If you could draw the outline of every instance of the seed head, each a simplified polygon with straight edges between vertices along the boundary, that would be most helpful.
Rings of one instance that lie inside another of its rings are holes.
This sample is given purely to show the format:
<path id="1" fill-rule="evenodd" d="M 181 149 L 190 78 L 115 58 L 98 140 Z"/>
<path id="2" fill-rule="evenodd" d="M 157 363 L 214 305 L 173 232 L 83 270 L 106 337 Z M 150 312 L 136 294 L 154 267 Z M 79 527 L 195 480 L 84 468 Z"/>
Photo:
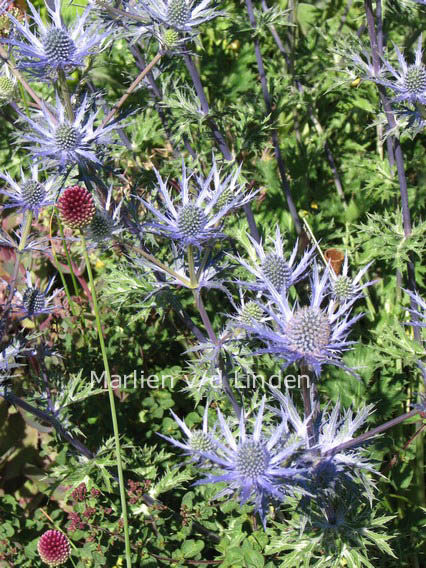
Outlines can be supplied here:
<path id="1" fill-rule="evenodd" d="M 406 89 L 409 93 L 414 95 L 424 93 L 426 90 L 426 70 L 425 66 L 421 65 L 413 65 L 408 68 L 404 78 L 404 85 Z"/>
<path id="2" fill-rule="evenodd" d="M 22 186 L 21 190 L 22 194 L 22 198 L 25 203 L 31 208 L 35 208 L 41 204 L 46 196 L 46 192 L 44 187 L 41 183 L 37 181 L 32 179 L 28 179 Z"/>
<path id="3" fill-rule="evenodd" d="M 277 290 L 280 292 L 289 284 L 291 277 L 291 270 L 283 258 L 275 254 L 270 254 L 265 257 L 261 267 L 264 274 Z"/>
<path id="4" fill-rule="evenodd" d="M 217 201 L 216 207 L 217 209 L 221 209 L 229 205 L 233 200 L 235 196 L 231 188 L 226 188 L 222 193 Z"/>
<path id="5" fill-rule="evenodd" d="M 52 27 L 48 31 L 42 41 L 44 50 L 49 63 L 54 66 L 65 64 L 75 52 L 76 48 L 75 44 L 66 31 L 60 28 Z"/>
<path id="6" fill-rule="evenodd" d="M 70 151 L 75 149 L 78 145 L 80 140 L 80 136 L 78 130 L 74 127 L 69 124 L 64 123 L 59 125 L 56 129 L 55 134 L 55 140 L 57 147 L 61 150 L 66 151 Z"/>
<path id="7" fill-rule="evenodd" d="M 69 541 L 65 534 L 58 530 L 49 530 L 40 537 L 38 544 L 38 551 L 42 561 L 52 567 L 58 566 L 65 563 L 70 556 L 71 551 Z"/>
<path id="8" fill-rule="evenodd" d="M 236 459 L 236 466 L 238 471 L 242 477 L 254 480 L 265 473 L 268 465 L 268 455 L 265 446 L 260 442 L 256 442 L 253 440 L 245 440 L 238 449 Z"/>
<path id="9" fill-rule="evenodd" d="M 188 203 L 182 207 L 178 215 L 177 224 L 179 230 L 185 238 L 189 238 L 194 237 L 203 230 L 208 220 L 203 210 L 195 204 Z"/>
<path id="10" fill-rule="evenodd" d="M 244 306 L 240 314 L 241 320 L 244 324 L 249 325 L 253 323 L 253 321 L 260 321 L 262 317 L 263 313 L 262 308 L 253 301 L 248 301 Z"/>
<path id="11" fill-rule="evenodd" d="M 212 439 L 209 434 L 201 430 L 197 430 L 191 433 L 189 442 L 192 449 L 196 451 L 203 452 L 208 452 L 214 450 L 214 444 Z"/>
<path id="12" fill-rule="evenodd" d="M 28 287 L 24 292 L 22 302 L 28 314 L 31 315 L 42 310 L 45 306 L 45 298 L 42 292 L 36 288 Z"/>
<path id="13" fill-rule="evenodd" d="M 327 346 L 330 338 L 330 325 L 326 314 L 318 308 L 305 307 L 297 309 L 287 325 L 286 333 L 291 349 L 299 352 L 305 355 L 318 355 L 323 348 Z"/>
<path id="14" fill-rule="evenodd" d="M 168 5 L 167 16 L 167 20 L 170 25 L 177 28 L 182 27 L 186 24 L 189 19 L 190 15 L 190 10 L 186 0 L 170 0 Z"/>
<path id="15" fill-rule="evenodd" d="M 74 229 L 80 229 L 86 227 L 91 222 L 96 210 L 92 195 L 84 187 L 76 185 L 67 188 L 61 197 L 58 201 L 58 206 L 61 218 L 63 220 L 64 224 Z"/>
<path id="16" fill-rule="evenodd" d="M 16 97 L 17 91 L 16 83 L 10 78 L 6 76 L 0 76 L 0 103 L 6 103 L 12 100 Z"/>
<path id="17" fill-rule="evenodd" d="M 354 292 L 354 288 L 353 284 L 352 279 L 344 275 L 340 275 L 333 283 L 333 292 L 334 296 L 338 301 L 349 300 L 353 296 Z"/>
<path id="18" fill-rule="evenodd" d="M 97 209 L 90 223 L 90 234 L 93 239 L 97 241 L 102 241 L 111 237 L 111 221 L 109 217 Z"/>
<path id="19" fill-rule="evenodd" d="M 179 39 L 179 33 L 177 32 L 173 29 L 166 29 L 163 34 L 162 37 L 162 41 L 165 47 L 169 49 L 171 49 L 176 46 L 177 43 Z"/>

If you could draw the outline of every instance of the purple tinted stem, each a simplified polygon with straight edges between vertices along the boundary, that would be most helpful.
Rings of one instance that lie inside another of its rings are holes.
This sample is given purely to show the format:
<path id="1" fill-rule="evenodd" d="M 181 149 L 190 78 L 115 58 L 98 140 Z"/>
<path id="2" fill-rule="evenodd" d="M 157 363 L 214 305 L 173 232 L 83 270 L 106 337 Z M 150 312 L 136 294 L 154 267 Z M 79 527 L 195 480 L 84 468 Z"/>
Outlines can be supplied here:
<path id="1" fill-rule="evenodd" d="M 190 75 L 201 106 L 202 112 L 207 116 L 209 112 L 209 105 L 204 90 L 199 73 L 192 58 L 189 54 L 185 54 L 184 57 L 185 63 Z M 206 121 L 212 132 L 214 138 L 225 160 L 229 161 L 233 161 L 233 156 L 222 133 L 214 120 L 210 118 Z M 251 235 L 258 243 L 260 240 L 260 236 L 249 204 L 245 204 L 243 208 L 246 215 Z"/>
<path id="2" fill-rule="evenodd" d="M 405 237 L 410 237 L 412 228 L 408 197 L 407 183 L 404 163 L 404 159 L 400 142 L 398 137 L 388 137 L 392 144 L 397 170 L 400 190 L 403 225 Z M 381 0 L 376 0 L 379 5 L 376 12 L 380 20 L 378 27 L 378 35 L 376 32 L 375 19 L 372 6 L 372 0 L 365 0 L 365 9 L 374 69 L 377 75 L 380 68 L 380 50 L 383 46 L 381 16 Z M 396 123 L 389 100 L 387 99 L 385 87 L 378 85 L 378 89 L 381 101 L 387 118 L 389 129 L 395 128 Z M 407 264 L 408 284 L 408 289 L 416 293 L 415 265 L 411 257 Z M 415 326 L 414 331 L 415 338 L 420 342 L 420 332 L 419 328 Z M 392 167 L 392 154 L 388 151 L 390 163 Z M 411 299 L 411 306 L 415 310 L 415 302 Z"/>
<path id="3" fill-rule="evenodd" d="M 297 232 L 300 235 L 302 229 L 300 220 L 293 199 L 287 175 L 285 164 L 282 155 L 279 143 L 278 132 L 274 126 L 271 131 L 271 136 L 274 148 L 274 151 L 280 175 L 283 192 L 287 201 L 287 204 Z M 261 84 L 264 101 L 267 115 L 269 115 L 269 122 L 272 127 L 272 109 L 271 98 L 267 84 L 266 73 L 261 52 L 258 38 L 254 34 L 254 43 L 255 53 Z M 253 5 L 251 0 L 246 0 L 246 4 L 250 23 L 255 32 L 257 25 L 253 9 Z"/>
<path id="4" fill-rule="evenodd" d="M 375 436 L 401 423 L 410 418 L 416 416 L 419 412 L 418 408 L 413 410 L 389 421 L 353 439 L 343 443 L 329 450 L 322 455 L 325 457 L 330 457 L 339 453 L 342 451 L 355 447 Z"/>

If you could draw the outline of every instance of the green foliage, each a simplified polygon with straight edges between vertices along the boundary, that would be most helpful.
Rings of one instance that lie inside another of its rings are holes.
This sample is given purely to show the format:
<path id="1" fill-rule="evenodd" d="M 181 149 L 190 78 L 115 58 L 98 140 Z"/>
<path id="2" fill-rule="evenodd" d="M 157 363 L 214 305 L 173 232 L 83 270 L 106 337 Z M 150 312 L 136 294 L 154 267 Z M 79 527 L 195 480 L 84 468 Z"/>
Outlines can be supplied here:
<path id="1" fill-rule="evenodd" d="M 356 304 L 355 314 L 366 312 L 353 329 L 354 344 L 343 357 L 346 365 L 357 370 L 360 380 L 339 369 L 326 367 L 318 384 L 322 405 L 339 401 L 345 409 L 374 403 L 376 411 L 367 420 L 371 429 L 409 410 L 423 386 L 418 361 L 424 359 L 424 345 L 415 340 L 402 288 L 411 283 L 406 263 L 414 261 L 417 286 L 424 289 L 426 162 L 421 134 L 413 137 L 398 120 L 407 179 L 412 228 L 410 236 L 405 235 L 396 168 L 387 159 L 387 131 L 376 86 L 363 78 L 362 67 L 352 65 L 347 54 L 369 48 L 363 3 L 325 0 L 316 3 L 276 1 L 264 12 L 259 1 L 254 2 L 257 30 L 251 29 L 244 1 L 226 0 L 220 4 L 227 15 L 205 24 L 191 48 L 211 110 L 204 114 L 181 55 L 167 53 L 153 71 L 158 93 L 144 80 L 122 107 L 129 116 L 118 143 L 111 147 L 101 176 L 106 186 L 112 183 L 114 200 L 123 199 L 131 224 L 144 221 L 147 211 L 133 201 L 134 194 L 153 201 L 154 166 L 172 182 L 180 175 L 181 160 L 203 172 L 208 171 L 212 154 L 227 172 L 232 167 L 221 158 L 211 127 L 217 125 L 242 172 L 241 181 L 261 190 L 251 207 L 262 238 L 273 246 L 273 231 L 277 223 L 285 236 L 289 256 L 297 238 L 284 194 L 270 135 L 276 130 L 291 191 L 300 215 L 307 220 L 322 250 L 337 248 L 348 253 L 350 272 L 354 276 L 367 262 L 374 261 L 363 281 L 376 281 Z M 274 375 L 282 371 L 279 361 L 252 353 L 261 347 L 246 340 L 245 330 L 231 325 L 240 300 L 235 279 L 247 279 L 246 271 L 232 264 L 223 275 L 225 290 L 205 288 L 201 296 L 221 346 L 220 355 L 208 336 L 190 290 L 172 284 L 137 262 L 139 245 L 170 266 L 173 251 L 164 239 L 136 231 L 116 246 L 91 250 L 108 358 L 116 382 L 114 392 L 121 435 L 134 567 L 216 565 L 225 568 L 343 568 L 405 568 L 424 565 L 424 450 L 419 433 L 423 423 L 419 416 L 386 432 L 366 446 L 382 477 L 371 508 L 361 497 L 353 503 L 343 498 L 336 506 L 341 520 L 331 527 L 323 510 L 313 508 L 308 516 L 300 501 L 289 499 L 283 507 L 271 506 L 265 530 L 250 506 L 217 497 L 219 487 L 192 485 L 200 477 L 192 463 L 157 434 L 184 441 L 184 436 L 170 414 L 171 409 L 192 429 L 201 428 L 204 405 L 208 396 L 212 428 L 217 407 L 231 416 L 233 411 L 223 389 L 212 388 L 211 377 L 219 372 Z M 35 336 L 30 336 L 34 323 L 14 317 L 9 334 L 20 333 L 32 345 L 43 345 L 53 356 L 46 357 L 51 399 L 47 397 L 43 375 L 35 357 L 6 386 L 43 413 L 51 411 L 69 436 L 86 446 L 93 457 L 85 457 L 48 422 L 0 400 L 0 566 L 43 568 L 36 549 L 40 534 L 56 525 L 74 542 L 72 557 L 75 567 L 124 567 L 123 534 L 111 418 L 104 384 L 91 382 L 92 372 L 101 378 L 103 367 L 86 275 L 80 265 L 81 244 L 72 238 L 67 241 L 77 282 L 74 288 L 61 241 L 55 245 L 72 302 L 62 294 L 57 314 L 41 318 Z M 111 109 L 140 71 L 131 45 L 147 63 L 157 52 L 156 42 L 137 41 L 130 35 L 116 39 L 84 69 L 76 70 L 68 80 L 76 99 L 86 91 L 102 93 L 102 101 Z M 384 4 L 384 25 L 388 56 L 393 42 L 410 54 L 425 23 L 422 7 L 409 0 Z M 30 164 L 28 153 L 15 145 L 15 110 L 1 107 L 0 169 L 15 177 Z M 248 226 L 243 214 L 228 217 L 223 251 L 253 262 L 256 254 L 247 237 Z M 57 270 L 51 252 L 22 255 L 24 265 L 44 281 Z M 238 401 L 253 416 L 267 388 L 234 387 Z M 252 40 L 258 39 L 271 98 L 271 114 L 267 114 Z M 48 239 L 57 229 L 49 214 L 43 212 L 32 229 Z M 0 277 L 10 283 L 14 251 L 2 245 Z M 35 91 L 48 103 L 54 100 L 50 84 L 30 80 Z M 10 233 L 20 225 L 19 213 L 4 217 L 2 228 Z M 81 7 L 63 2 L 64 20 L 70 22 Z M 154 375 L 162 380 L 161 388 L 151 388 L 147 380 Z M 21 95 L 18 106 L 24 110 L 30 106 L 28 94 Z M 279 50 L 272 32 L 280 35 L 287 57 Z M 76 491 L 83 483 L 87 493 L 83 500 L 76 499 Z M 307 297 L 306 281 L 297 287 L 301 298 Z M 301 393 L 293 392 L 297 408 L 303 408 Z M 195 337 L 187 321 L 198 328 L 202 337 Z M 6 285 L 1 287 L 1 304 L 7 296 Z M 285 371 L 297 375 L 300 369 L 293 365 Z M 306 247 L 307 240 L 302 233 L 298 244 Z M 197 157 L 189 157 L 188 143 Z M 63 287 L 58 275 L 54 286 Z"/>

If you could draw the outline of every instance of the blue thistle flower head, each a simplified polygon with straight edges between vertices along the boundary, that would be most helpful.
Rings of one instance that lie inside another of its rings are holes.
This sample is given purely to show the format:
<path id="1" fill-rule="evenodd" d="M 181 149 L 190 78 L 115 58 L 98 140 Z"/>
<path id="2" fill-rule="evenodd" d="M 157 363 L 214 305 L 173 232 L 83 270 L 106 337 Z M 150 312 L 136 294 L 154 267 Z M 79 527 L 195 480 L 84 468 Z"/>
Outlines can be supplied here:
<path id="1" fill-rule="evenodd" d="M 296 447 L 286 445 L 283 436 L 285 422 L 281 422 L 273 431 L 267 433 L 263 431 L 263 420 L 265 400 L 263 398 L 251 434 L 247 434 L 247 417 L 243 411 L 240 418 L 238 431 L 234 434 L 218 409 L 218 427 L 223 441 L 216 441 L 215 450 L 202 453 L 211 463 L 211 467 L 218 470 L 217 473 L 207 473 L 205 478 L 195 483 L 201 484 L 227 482 L 227 486 L 216 495 L 217 498 L 227 495 L 238 495 L 241 505 L 251 501 L 265 524 L 268 505 L 271 499 L 283 501 L 288 493 L 293 493 L 294 487 L 302 480 L 303 470 L 297 467 L 291 466 Z"/>
<path id="2" fill-rule="evenodd" d="M 212 0 L 139 0 L 136 6 L 138 12 L 147 14 L 151 19 L 153 23 L 160 24 L 168 28 L 181 32 L 185 32 L 193 34 L 199 26 L 209 21 L 222 14 L 214 8 Z"/>
<path id="3" fill-rule="evenodd" d="M 27 288 L 22 292 L 16 292 L 18 299 L 18 303 L 17 307 L 23 314 L 23 319 L 28 317 L 29 318 L 45 314 L 51 314 L 56 307 L 50 303 L 61 290 L 57 289 L 49 296 L 50 291 L 56 277 L 52 277 L 43 291 L 32 284 L 30 272 L 27 271 L 26 276 L 26 280 Z"/>
<path id="4" fill-rule="evenodd" d="M 0 246 L 12 249 L 12 250 L 33 253 L 36 251 L 46 253 L 49 251 L 50 245 L 50 237 L 41 237 L 30 234 L 25 240 L 25 245 L 23 249 L 19 249 L 22 242 L 22 237 L 26 220 L 26 216 L 23 215 L 20 227 L 12 232 L 7 232 L 2 228 L 0 226 Z"/>
<path id="5" fill-rule="evenodd" d="M 21 209 L 22 211 L 31 210 L 37 218 L 41 209 L 55 202 L 55 198 L 59 190 L 57 178 L 51 177 L 46 181 L 40 181 L 39 176 L 38 165 L 36 164 L 31 167 L 31 175 L 26 177 L 21 168 L 21 183 L 15 182 L 8 173 L 0 173 L 0 178 L 7 182 L 9 189 L 4 189 L 0 188 L 0 193 L 6 195 L 11 200 L 3 207 L 16 207 Z"/>
<path id="6" fill-rule="evenodd" d="M 205 454 L 214 450 L 216 445 L 216 441 L 209 431 L 208 424 L 208 406 L 206 405 L 203 416 L 202 427 L 201 429 L 191 430 L 172 410 L 171 413 L 174 419 L 179 426 L 186 437 L 186 441 L 184 442 L 169 437 L 161 434 L 157 434 L 177 447 L 183 450 L 186 455 L 190 456 L 192 462 L 199 464 L 199 465 L 206 464 L 206 459 Z"/>
<path id="7" fill-rule="evenodd" d="M 256 282 L 237 281 L 240 285 L 246 288 L 267 293 L 270 287 L 274 288 L 279 293 L 283 293 L 306 276 L 314 255 L 315 248 L 308 249 L 298 263 L 296 260 L 298 249 L 298 242 L 296 242 L 290 257 L 286 258 L 284 251 L 285 244 L 282 235 L 277 225 L 275 233 L 273 250 L 268 250 L 263 246 L 262 242 L 258 242 L 249 235 L 246 235 L 255 251 L 257 258 L 252 258 L 252 262 L 250 263 L 239 257 L 238 262 L 249 272 L 256 278 Z"/>
<path id="8" fill-rule="evenodd" d="M 348 256 L 346 252 L 341 274 L 337 275 L 332 269 L 329 270 L 330 278 L 330 287 L 332 296 L 336 301 L 341 303 L 344 302 L 353 303 L 362 296 L 362 290 L 368 286 L 373 284 L 377 281 L 370 281 L 366 283 L 362 283 L 362 279 L 372 264 L 371 262 L 361 269 L 355 277 L 351 278 L 348 273 L 349 269 Z"/>
<path id="9" fill-rule="evenodd" d="M 72 27 L 68 28 L 63 24 L 61 16 L 61 5 L 60 0 L 55 0 L 53 10 L 46 1 L 46 8 L 50 18 L 49 24 L 45 25 L 34 6 L 28 1 L 34 26 L 25 21 L 21 22 L 12 16 L 8 15 L 16 29 L 14 38 L 2 41 L 11 45 L 16 53 L 19 67 L 29 71 L 41 78 L 48 76 L 55 79 L 55 73 L 59 70 L 68 72 L 84 64 L 84 60 L 88 55 L 99 52 L 108 33 L 98 31 L 98 26 L 94 24 L 87 27 L 86 23 L 90 10 L 86 9 L 82 15 L 77 17 Z"/>
<path id="10" fill-rule="evenodd" d="M 426 68 L 422 61 L 422 37 L 420 35 L 415 53 L 415 62 L 409 66 L 404 56 L 397 46 L 394 46 L 399 65 L 399 69 L 397 69 L 386 60 L 383 61 L 387 69 L 393 77 L 393 80 L 383 79 L 376 79 L 377 82 L 389 88 L 397 94 L 392 100 L 395 102 L 405 102 L 426 104 Z"/>
<path id="11" fill-rule="evenodd" d="M 76 110 L 74 120 L 70 121 L 67 117 L 65 108 L 57 94 L 56 99 L 56 108 L 47 107 L 43 104 L 42 109 L 34 112 L 33 118 L 28 117 L 23 113 L 19 112 L 21 119 L 30 126 L 30 130 L 21 134 L 20 139 L 28 144 L 27 149 L 32 153 L 36 160 L 44 162 L 47 158 L 49 165 L 57 166 L 61 172 L 66 167 L 80 166 L 84 167 L 88 164 L 101 165 L 101 161 L 97 154 L 98 147 L 112 143 L 110 132 L 118 127 L 116 123 L 112 123 L 104 127 L 102 125 L 94 126 L 99 111 L 90 113 L 87 93 Z"/>
<path id="12" fill-rule="evenodd" d="M 219 225 L 230 211 L 247 203 L 253 198 L 256 192 L 245 192 L 245 186 L 238 183 L 240 168 L 236 169 L 233 173 L 221 179 L 220 172 L 214 159 L 213 165 L 207 178 L 203 178 L 192 173 L 188 174 L 184 162 L 182 166 L 182 179 L 178 182 L 180 193 L 178 198 L 173 200 L 167 188 L 167 184 L 155 169 L 155 173 L 158 181 L 158 190 L 164 202 L 164 213 L 155 208 L 151 203 L 139 198 L 148 210 L 157 218 L 159 222 L 146 223 L 146 227 L 166 236 L 183 246 L 192 245 L 199 247 L 207 240 L 224 238 L 226 236 L 220 229 Z M 225 193 L 232 196 L 230 200 L 221 201 Z"/>
<path id="13" fill-rule="evenodd" d="M 0 384 L 6 382 L 11 376 L 11 370 L 23 365 L 21 363 L 17 362 L 17 358 L 21 356 L 23 345 L 19 341 L 15 341 L 0 351 Z"/>
<path id="14" fill-rule="evenodd" d="M 311 420 L 312 416 L 301 417 L 290 396 L 285 395 L 273 387 L 271 390 L 280 405 L 280 409 L 275 412 L 286 417 L 289 432 L 294 435 L 294 439 L 300 441 L 300 461 L 310 472 L 305 476 L 309 480 L 308 489 L 312 495 L 318 495 L 322 490 L 333 493 L 337 483 L 347 480 L 352 483 L 356 478 L 360 479 L 369 495 L 374 482 L 365 477 L 364 472 L 377 473 L 372 463 L 367 460 L 361 447 L 338 450 L 339 446 L 354 439 L 356 433 L 366 422 L 373 410 L 373 405 L 364 406 L 357 411 L 350 409 L 342 411 L 339 400 L 331 410 L 328 405 L 313 421 L 314 433 L 314 443 L 312 444 L 308 431 L 308 424 Z"/>
<path id="15" fill-rule="evenodd" d="M 408 290 L 404 290 L 410 297 L 413 300 L 415 307 L 408 310 L 414 317 L 414 321 L 410 321 L 408 325 L 419 327 L 426 327 L 426 302 L 418 293 L 414 293 Z"/>
<path id="16" fill-rule="evenodd" d="M 363 315 L 358 315 L 350 319 L 350 310 L 351 304 L 344 303 L 336 308 L 335 302 L 328 302 L 328 306 L 322 307 L 328 292 L 328 273 L 326 269 L 320 279 L 318 267 L 314 265 L 311 288 L 311 302 L 307 305 L 301 306 L 297 303 L 291 306 L 287 295 L 278 293 L 275 287 L 268 283 L 268 292 L 272 302 L 262 308 L 270 317 L 273 325 L 255 324 L 243 326 L 248 332 L 266 344 L 265 348 L 255 353 L 269 353 L 283 360 L 286 366 L 296 362 L 302 362 L 310 368 L 319 376 L 323 365 L 330 364 L 343 368 L 356 376 L 355 372 L 345 366 L 341 359 L 343 352 L 349 348 L 354 342 L 346 340 L 353 324 Z"/>
<path id="17" fill-rule="evenodd" d="M 95 195 L 96 210 L 90 223 L 87 228 L 87 235 L 93 245 L 98 245 L 102 246 L 106 244 L 116 235 L 122 232 L 123 229 L 120 223 L 120 213 L 123 202 L 122 200 L 115 204 L 113 203 L 112 196 L 112 191 L 113 187 L 111 186 L 108 191 L 106 200 L 104 204 L 100 203 Z"/>

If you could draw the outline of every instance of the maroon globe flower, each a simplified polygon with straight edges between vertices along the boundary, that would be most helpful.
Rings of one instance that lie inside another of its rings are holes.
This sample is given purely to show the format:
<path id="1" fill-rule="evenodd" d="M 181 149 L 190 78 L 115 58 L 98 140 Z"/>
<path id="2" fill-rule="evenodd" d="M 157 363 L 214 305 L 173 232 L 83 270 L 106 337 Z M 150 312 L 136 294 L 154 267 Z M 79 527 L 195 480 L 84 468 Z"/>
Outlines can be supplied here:
<path id="1" fill-rule="evenodd" d="M 73 229 L 81 229 L 85 227 L 91 222 L 96 210 L 94 201 L 92 196 L 87 189 L 78 185 L 67 187 L 58 201 L 58 206 L 61 218 L 64 224 Z"/>
<path id="2" fill-rule="evenodd" d="M 65 534 L 58 530 L 49 530 L 40 537 L 38 544 L 38 551 L 42 561 L 52 567 L 58 566 L 65 563 L 70 556 L 71 549 L 70 548 L 70 542 Z"/>

